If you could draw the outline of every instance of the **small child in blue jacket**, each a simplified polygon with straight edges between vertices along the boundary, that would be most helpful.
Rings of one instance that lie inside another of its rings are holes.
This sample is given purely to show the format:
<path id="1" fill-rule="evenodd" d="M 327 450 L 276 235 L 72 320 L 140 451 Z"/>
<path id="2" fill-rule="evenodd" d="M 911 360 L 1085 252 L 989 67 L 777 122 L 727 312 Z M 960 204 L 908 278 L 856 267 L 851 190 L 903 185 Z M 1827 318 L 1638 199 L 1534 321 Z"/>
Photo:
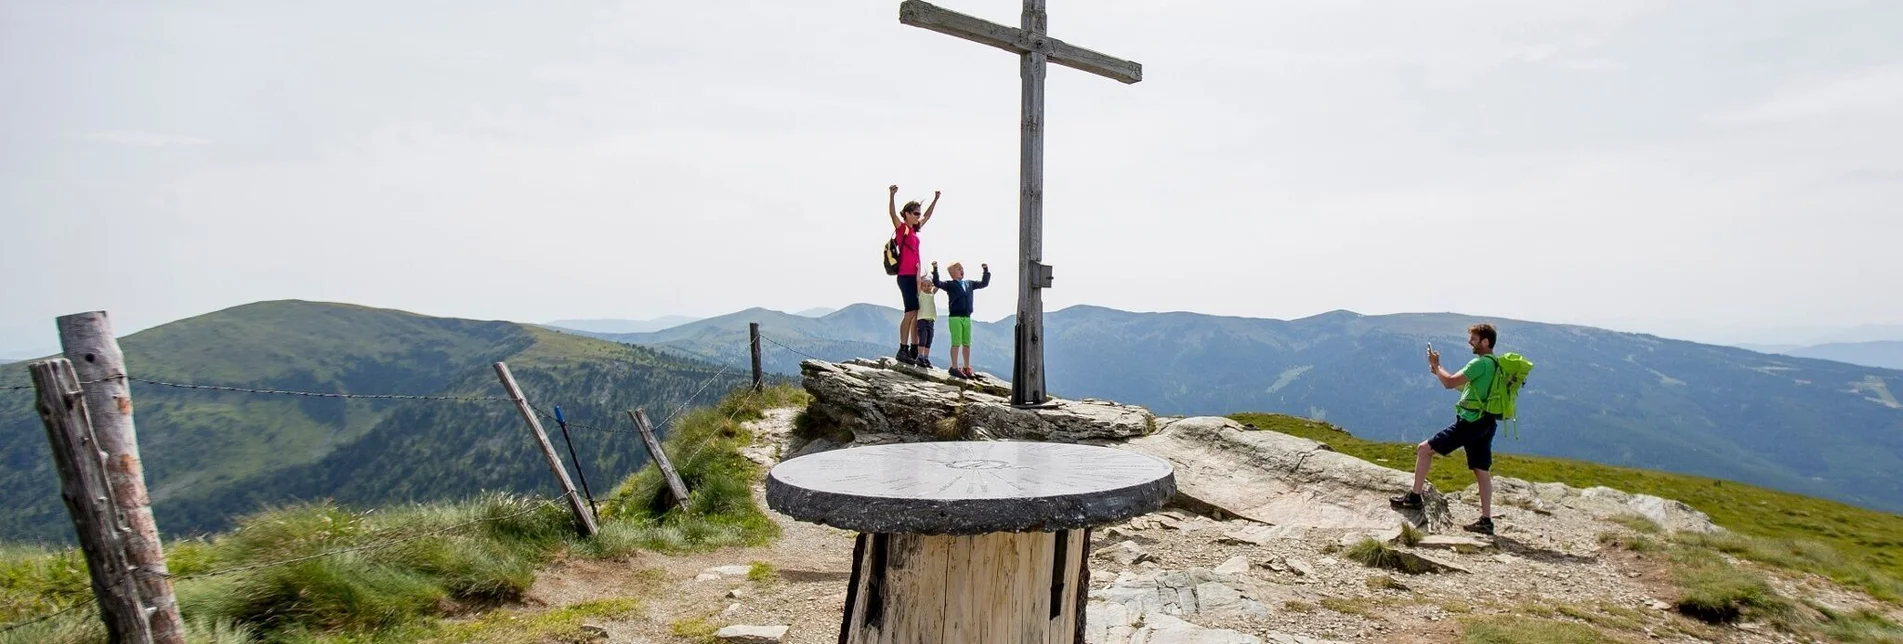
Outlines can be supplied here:
<path id="1" fill-rule="evenodd" d="M 975 290 L 988 286 L 990 278 L 988 264 L 980 264 L 984 274 L 979 282 L 964 280 L 964 270 L 961 263 L 952 263 L 949 268 L 951 280 L 942 282 L 939 278 L 938 265 L 933 261 L 931 280 L 938 289 L 947 293 L 949 309 L 947 319 L 951 342 L 949 372 L 954 376 L 972 379 L 979 377 L 971 370 L 970 346 L 971 340 L 971 315 L 973 311 L 973 294 Z"/>

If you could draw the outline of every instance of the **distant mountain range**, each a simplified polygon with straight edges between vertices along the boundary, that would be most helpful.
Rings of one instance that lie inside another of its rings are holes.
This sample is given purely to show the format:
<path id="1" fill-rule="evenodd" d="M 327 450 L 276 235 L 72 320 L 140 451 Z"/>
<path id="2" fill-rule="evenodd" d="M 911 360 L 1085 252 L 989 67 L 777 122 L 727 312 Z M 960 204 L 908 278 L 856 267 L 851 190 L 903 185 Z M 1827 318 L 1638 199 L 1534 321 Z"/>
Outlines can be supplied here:
<path id="1" fill-rule="evenodd" d="M 1504 350 L 1524 353 L 1538 364 L 1522 397 L 1518 440 L 1503 432 L 1497 449 L 1726 478 L 1903 513 L 1903 371 L 1660 338 L 1650 335 L 1496 318 Z M 1456 368 L 1464 360 L 1465 327 L 1483 318 L 1449 313 L 1366 316 L 1342 310 L 1291 321 L 1180 313 L 1133 313 L 1087 305 L 1047 313 L 1047 385 L 1058 396 L 1104 398 L 1139 404 L 1165 414 L 1224 414 L 1242 411 L 1280 412 L 1328 420 L 1373 440 L 1421 440 L 1448 422 L 1455 394 L 1441 390 L 1424 366 L 1424 344 L 1432 341 Z M 816 319 L 756 308 L 655 332 L 601 336 L 694 358 L 739 366 L 747 363 L 746 323 L 759 322 L 766 337 L 764 367 L 791 375 L 805 356 L 830 360 L 891 355 L 895 351 L 898 310 L 860 303 Z M 1009 378 L 1014 318 L 974 325 L 974 361 L 979 369 Z M 945 348 L 933 352 L 942 367 Z"/>
<path id="2" fill-rule="evenodd" d="M 1903 341 L 1870 341 L 1857 342 L 1830 343 L 1811 346 L 1783 345 L 1739 345 L 1745 348 L 1760 352 L 1829 360 L 1859 365 L 1903 370 Z"/>
<path id="3" fill-rule="evenodd" d="M 542 326 L 600 334 L 616 334 L 653 332 L 695 321 L 700 318 L 670 315 L 646 320 L 618 319 L 581 319 L 559 320 L 543 324 Z"/>
<path id="4" fill-rule="evenodd" d="M 163 325 L 122 338 L 130 374 L 147 380 L 300 391 L 476 397 L 503 396 L 491 363 L 505 360 L 531 402 L 546 411 L 559 404 L 570 421 L 619 431 L 607 433 L 576 428 L 572 438 L 584 472 L 599 496 L 646 461 L 644 448 L 629 430 L 624 411 L 644 407 L 659 426 L 673 409 L 696 399 L 704 404 L 746 380 L 741 372 L 640 348 L 513 323 L 437 318 L 350 305 L 281 301 L 251 304 Z M 236 515 L 298 499 L 330 498 L 357 507 L 460 498 L 486 489 L 548 494 L 554 486 L 546 464 L 515 407 L 505 401 L 368 400 L 191 390 L 132 383 L 141 452 L 159 526 L 172 536 L 221 529 Z M 0 540 L 72 541 L 72 533 L 30 391 L 4 391 L 29 382 L 24 367 L 0 368 L 0 506 Z M 554 422 L 545 423 L 565 462 L 568 450 Z"/>

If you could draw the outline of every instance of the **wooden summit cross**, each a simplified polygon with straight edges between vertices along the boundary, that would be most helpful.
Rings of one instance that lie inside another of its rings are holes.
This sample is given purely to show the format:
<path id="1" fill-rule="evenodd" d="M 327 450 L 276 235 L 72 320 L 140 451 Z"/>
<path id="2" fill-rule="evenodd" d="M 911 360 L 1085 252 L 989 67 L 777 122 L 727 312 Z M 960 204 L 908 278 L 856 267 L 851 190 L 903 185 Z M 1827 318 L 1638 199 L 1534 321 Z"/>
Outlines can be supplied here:
<path id="1" fill-rule="evenodd" d="M 1132 84 L 1141 80 L 1141 65 L 1065 43 L 1048 36 L 1045 0 L 1024 0 L 1020 28 L 1012 28 L 937 7 L 920 0 L 905 0 L 900 7 L 900 23 L 950 35 L 1020 54 L 1022 87 L 1021 122 L 1020 232 L 1019 297 L 1015 333 L 1015 354 L 1012 379 L 1012 402 L 1016 405 L 1038 405 L 1046 401 L 1041 290 L 1052 286 L 1052 269 L 1041 262 L 1044 77 L 1046 61 Z"/>

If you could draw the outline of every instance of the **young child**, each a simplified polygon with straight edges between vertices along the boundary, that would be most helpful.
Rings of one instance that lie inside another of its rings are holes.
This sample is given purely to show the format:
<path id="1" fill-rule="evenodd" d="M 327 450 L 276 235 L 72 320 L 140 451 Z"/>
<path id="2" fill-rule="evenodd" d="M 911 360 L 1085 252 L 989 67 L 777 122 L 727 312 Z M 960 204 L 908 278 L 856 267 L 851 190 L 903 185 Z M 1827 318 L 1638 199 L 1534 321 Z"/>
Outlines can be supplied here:
<path id="1" fill-rule="evenodd" d="M 955 376 L 971 379 L 979 377 L 971 370 L 970 346 L 971 324 L 970 317 L 973 311 L 973 294 L 975 290 L 988 286 L 990 276 L 987 264 L 981 264 L 983 275 L 981 280 L 975 283 L 964 279 L 964 270 L 961 263 L 952 263 L 949 268 L 951 281 L 940 281 L 937 262 L 933 262 L 931 279 L 935 287 L 948 293 L 948 325 L 951 337 L 950 362 L 949 372 Z"/>
<path id="2" fill-rule="evenodd" d="M 919 276 L 919 306 L 915 323 L 916 365 L 928 369 L 933 368 L 928 357 L 933 341 L 936 315 L 935 296 L 937 289 L 932 279 L 925 276 Z"/>

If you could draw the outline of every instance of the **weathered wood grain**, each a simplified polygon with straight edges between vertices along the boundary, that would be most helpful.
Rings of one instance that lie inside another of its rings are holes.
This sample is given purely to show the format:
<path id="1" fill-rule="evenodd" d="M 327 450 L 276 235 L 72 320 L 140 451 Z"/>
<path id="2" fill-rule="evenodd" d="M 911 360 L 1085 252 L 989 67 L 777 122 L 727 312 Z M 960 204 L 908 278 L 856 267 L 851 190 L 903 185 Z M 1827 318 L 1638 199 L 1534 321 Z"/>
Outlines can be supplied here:
<path id="1" fill-rule="evenodd" d="M 89 418 L 87 403 L 71 363 L 63 358 L 34 362 L 27 366 L 38 393 L 37 408 L 46 430 L 60 484 L 62 499 L 69 510 L 88 568 L 94 594 L 110 642 L 152 643 L 152 632 L 121 536 L 115 503 L 105 466 L 105 454 L 98 448 Z"/>
<path id="2" fill-rule="evenodd" d="M 497 362 L 493 365 L 500 381 L 534 436 L 571 509 L 576 521 L 578 532 L 584 537 L 593 538 L 598 530 L 592 514 L 570 478 L 534 412 L 533 408 L 529 405 L 505 362 Z"/>
<path id="3" fill-rule="evenodd" d="M 58 317 L 56 321 L 63 352 L 83 386 L 92 433 L 105 456 L 106 475 L 112 488 L 117 515 L 125 530 L 121 542 L 136 580 L 155 644 L 185 644 L 184 630 L 144 478 L 124 357 L 105 311 L 95 311 Z"/>

